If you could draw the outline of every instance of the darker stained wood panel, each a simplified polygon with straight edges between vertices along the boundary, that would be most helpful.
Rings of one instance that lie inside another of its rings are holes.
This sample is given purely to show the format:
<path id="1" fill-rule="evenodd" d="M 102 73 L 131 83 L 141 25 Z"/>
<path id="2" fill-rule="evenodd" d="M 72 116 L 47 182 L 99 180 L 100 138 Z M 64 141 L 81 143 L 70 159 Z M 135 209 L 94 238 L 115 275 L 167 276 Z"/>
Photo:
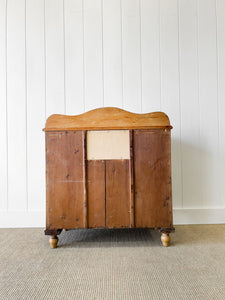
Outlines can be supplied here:
<path id="1" fill-rule="evenodd" d="M 46 180 L 47 190 L 46 197 L 47 221 L 46 229 L 64 228 L 68 229 L 73 228 L 85 228 L 84 213 L 84 193 L 85 189 L 84 174 L 84 161 L 84 133 L 81 131 L 63 131 L 61 132 L 46 132 Z"/>
<path id="2" fill-rule="evenodd" d="M 88 228 L 98 228 L 105 227 L 105 160 L 87 160 L 87 188 L 88 210 Z"/>
<path id="3" fill-rule="evenodd" d="M 130 184 L 130 228 L 135 227 L 134 208 L 135 210 L 134 205 L 134 165 L 133 148 L 133 130 L 130 130 L 129 133 L 130 152 L 129 168 Z"/>
<path id="4" fill-rule="evenodd" d="M 106 183 L 105 181 L 106 189 L 106 228 L 115 228 L 130 227 L 130 179 L 129 160 L 106 160 Z"/>
<path id="5" fill-rule="evenodd" d="M 171 183 L 171 169 L 170 146 L 170 129 L 159 129 L 157 130 L 134 130 L 133 138 L 134 158 L 135 204 L 135 227 L 172 227 L 172 206 Z"/>

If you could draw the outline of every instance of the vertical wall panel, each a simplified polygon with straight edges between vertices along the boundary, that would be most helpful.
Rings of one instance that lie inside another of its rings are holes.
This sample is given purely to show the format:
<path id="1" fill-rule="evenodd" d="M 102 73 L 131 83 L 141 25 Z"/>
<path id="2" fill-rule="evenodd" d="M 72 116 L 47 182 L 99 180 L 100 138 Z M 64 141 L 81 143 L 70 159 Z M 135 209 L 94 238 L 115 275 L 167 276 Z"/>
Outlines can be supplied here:
<path id="1" fill-rule="evenodd" d="M 54 113 L 78 114 L 88 110 L 103 106 L 117 106 L 135 112 L 147 112 L 161 110 L 167 113 L 174 128 L 172 132 L 172 154 L 173 204 L 175 208 L 225 208 L 225 100 L 225 0 L 219 0 L 45 0 L 0 0 L 0 197 L 0 211 L 37 211 L 44 210 L 45 202 L 44 134 L 41 130 L 44 126 L 45 118 Z"/>
<path id="2" fill-rule="evenodd" d="M 7 104 L 6 81 L 6 25 L 6 14 L 7 4 L 6 0 L 0 0 L 0 67 L 0 124 L 0 196 L 1 194 L 0 201 L 0 210 L 7 210 Z"/>
<path id="3" fill-rule="evenodd" d="M 159 15 L 160 11 L 160 1 L 156 0 L 140 0 L 141 6 L 141 47 L 142 69 L 142 112 L 159 111 L 160 109 L 161 98 L 160 57 L 160 23 L 160 19 Z"/>
<path id="4" fill-rule="evenodd" d="M 64 113 L 65 109 L 64 92 L 64 11 L 63 0 L 46 0 L 45 3 L 45 27 L 46 49 L 46 114 L 47 118 L 50 114 L 57 113 Z"/>
<path id="5" fill-rule="evenodd" d="M 121 33 L 121 0 L 115 0 L 114 1 L 108 0 L 103 0 L 103 65 L 104 81 L 103 79 L 104 87 L 104 106 L 111 106 L 122 107 L 123 100 L 122 79 L 122 62 Z"/>
<path id="6" fill-rule="evenodd" d="M 218 106 L 217 83 L 217 56 L 216 39 L 217 35 L 216 30 L 216 20 L 215 1 L 209 0 L 199 0 L 198 4 L 198 42 L 199 64 L 199 90 L 200 112 L 200 136 L 201 158 L 201 172 L 202 194 L 202 201 L 201 206 L 207 207 L 211 207 L 215 206 L 218 200 L 219 193 L 218 178 L 218 162 L 217 158 L 218 154 Z"/>
<path id="7" fill-rule="evenodd" d="M 123 105 L 124 109 L 134 112 L 141 112 L 142 108 L 141 89 L 141 58 L 140 25 L 140 11 L 139 0 L 122 0 L 122 46 L 123 68 Z"/>
<path id="8" fill-rule="evenodd" d="M 84 0 L 84 68 L 85 104 L 85 111 L 92 109 L 103 106 L 104 105 L 103 92 L 103 76 L 102 53 L 102 0 Z"/>
<path id="9" fill-rule="evenodd" d="M 45 173 L 44 169 L 45 165 L 45 160 L 44 133 L 40 130 L 44 127 L 45 119 L 45 66 L 44 51 L 45 53 L 44 44 L 44 0 L 27 0 L 26 15 L 26 54 L 27 76 L 27 169 L 28 208 L 30 210 L 44 210 L 45 191 L 44 187 L 45 181 Z"/>
<path id="10" fill-rule="evenodd" d="M 83 63 L 83 21 L 82 0 L 64 0 L 65 18 L 65 94 L 66 108 L 65 112 L 70 115 L 79 114 L 84 112 L 84 98 Z"/>
<path id="11" fill-rule="evenodd" d="M 168 114 L 169 117 L 174 128 L 172 131 L 172 155 L 173 197 L 173 203 L 175 208 L 182 207 L 182 180 L 180 146 L 180 112 L 179 89 L 179 73 L 178 28 L 178 19 L 177 0 L 166 1 L 168 0 L 162 0 L 160 3 L 160 13 L 161 17 L 160 22 L 160 43 L 161 47 L 160 51 L 161 55 L 161 105 L 161 110 Z"/>
<path id="12" fill-rule="evenodd" d="M 8 135 L 8 206 L 9 210 L 14 211 L 20 210 L 23 211 L 27 209 L 27 195 L 26 172 L 27 166 L 26 161 L 27 157 L 26 144 L 26 86 L 25 39 L 25 0 L 8 0 L 7 7 L 7 103 Z"/>
<path id="13" fill-rule="evenodd" d="M 200 179 L 201 177 L 200 161 L 201 155 L 199 135 L 200 125 L 199 114 L 198 83 L 198 44 L 197 11 L 196 0 L 181 0 L 179 3 L 179 39 L 180 75 L 180 94 L 181 116 L 181 139 L 182 161 L 183 207 L 188 208 L 199 207 L 201 203 L 201 190 L 202 188 Z"/>
<path id="14" fill-rule="evenodd" d="M 217 206 L 225 207 L 225 148 L 225 117 L 224 119 L 225 113 L 225 0 L 217 0 L 216 4 L 217 4 L 217 30 L 218 62 L 217 60 L 218 66 L 218 99 L 219 125 L 218 123 L 219 131 L 219 155 L 220 167 L 218 177 L 219 175 L 220 191 L 220 199 L 217 200 Z"/>

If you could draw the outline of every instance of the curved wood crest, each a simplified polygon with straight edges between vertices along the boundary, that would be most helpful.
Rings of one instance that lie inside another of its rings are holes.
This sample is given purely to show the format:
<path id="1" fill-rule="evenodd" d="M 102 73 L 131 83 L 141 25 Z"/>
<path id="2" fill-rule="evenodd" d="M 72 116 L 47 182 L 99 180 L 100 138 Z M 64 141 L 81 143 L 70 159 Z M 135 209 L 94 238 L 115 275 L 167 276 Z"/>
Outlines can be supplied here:
<path id="1" fill-rule="evenodd" d="M 156 112 L 141 114 L 132 113 L 119 108 L 113 107 L 105 107 L 92 110 L 79 115 L 71 116 L 56 114 L 51 115 L 47 120 L 44 130 L 45 131 L 76 130 L 90 130 L 113 129 L 136 129 L 159 128 L 172 128 L 168 117 L 165 113 L 161 112 Z"/>

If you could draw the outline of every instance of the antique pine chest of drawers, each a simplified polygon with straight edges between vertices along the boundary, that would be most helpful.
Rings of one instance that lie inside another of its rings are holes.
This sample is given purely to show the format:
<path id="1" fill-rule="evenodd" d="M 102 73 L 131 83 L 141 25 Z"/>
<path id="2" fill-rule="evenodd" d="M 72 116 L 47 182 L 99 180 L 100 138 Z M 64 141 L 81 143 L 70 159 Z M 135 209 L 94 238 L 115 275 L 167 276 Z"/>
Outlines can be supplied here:
<path id="1" fill-rule="evenodd" d="M 135 114 L 118 108 L 106 107 L 93 110 L 80 115 L 73 116 L 59 115 L 52 115 L 47 119 L 45 128 L 46 146 L 46 227 L 45 234 L 50 236 L 49 242 L 52 248 L 57 248 L 58 236 L 64 230 L 83 228 L 155 228 L 161 232 L 161 239 L 164 246 L 168 246 L 170 242 L 169 232 L 174 231 L 172 219 L 171 164 L 171 127 L 169 119 L 166 114 L 159 112 L 143 114 Z"/>

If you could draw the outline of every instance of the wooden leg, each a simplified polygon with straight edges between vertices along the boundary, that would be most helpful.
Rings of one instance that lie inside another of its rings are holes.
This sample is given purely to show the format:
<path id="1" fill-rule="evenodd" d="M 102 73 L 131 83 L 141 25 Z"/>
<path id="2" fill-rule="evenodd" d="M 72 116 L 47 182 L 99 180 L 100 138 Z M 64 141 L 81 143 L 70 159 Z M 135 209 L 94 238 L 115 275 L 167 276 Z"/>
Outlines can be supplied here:
<path id="1" fill-rule="evenodd" d="M 57 248 L 58 238 L 57 236 L 53 235 L 51 235 L 49 239 L 50 247 L 53 248 Z"/>
<path id="2" fill-rule="evenodd" d="M 170 245 L 170 241 L 171 239 L 169 235 L 169 233 L 162 233 L 161 236 L 161 240 L 164 247 L 168 247 Z"/>

